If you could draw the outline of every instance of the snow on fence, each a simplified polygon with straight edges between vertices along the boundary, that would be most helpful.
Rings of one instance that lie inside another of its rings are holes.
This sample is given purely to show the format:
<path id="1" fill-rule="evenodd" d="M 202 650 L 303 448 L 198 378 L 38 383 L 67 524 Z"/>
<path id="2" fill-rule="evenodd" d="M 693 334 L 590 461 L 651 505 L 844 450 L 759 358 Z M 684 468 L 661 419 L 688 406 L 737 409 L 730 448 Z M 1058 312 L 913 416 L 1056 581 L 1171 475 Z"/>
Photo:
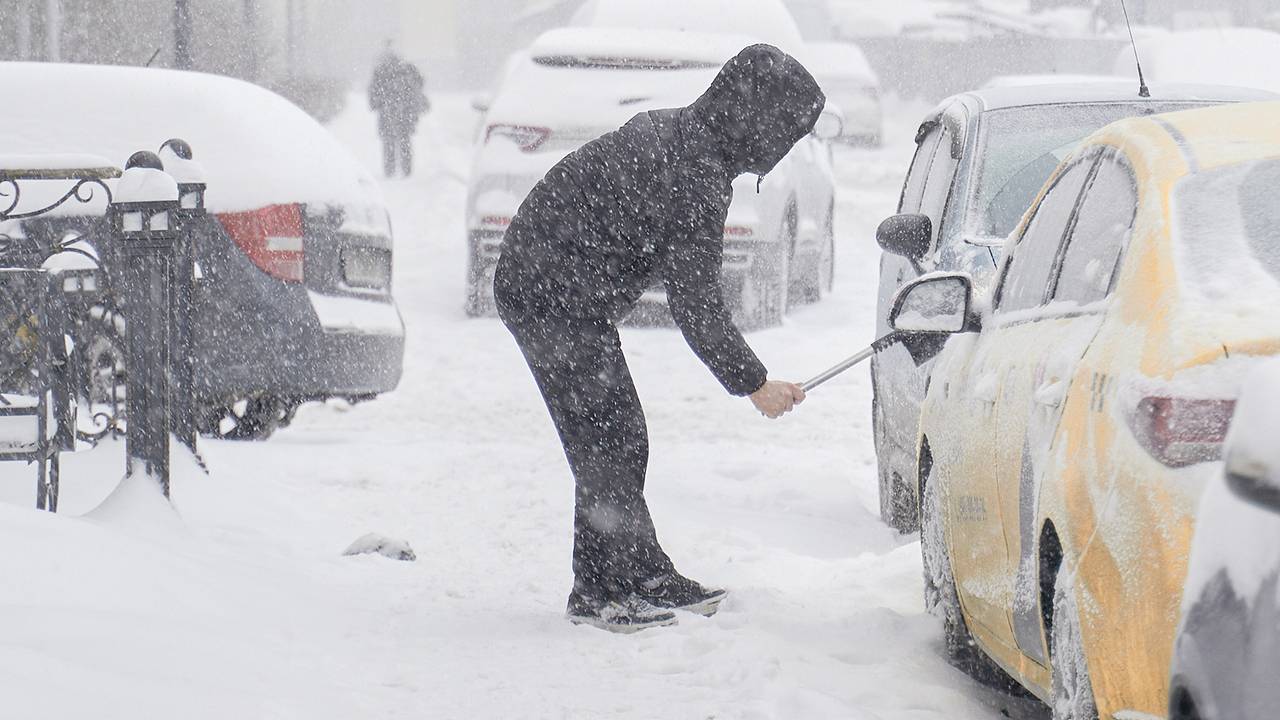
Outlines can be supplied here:
<path id="1" fill-rule="evenodd" d="M 0 459 L 34 463 L 37 467 L 37 507 L 57 511 L 60 453 L 77 449 L 77 440 L 93 442 L 125 429 L 127 475 L 142 474 L 155 479 L 167 497 L 169 488 L 169 434 L 196 451 L 192 353 L 193 291 L 196 276 L 194 242 L 205 215 L 203 172 L 186 142 L 171 139 L 157 153 L 135 152 L 123 173 L 95 159 L 66 156 L 0 158 L 0 337 Z M 113 382 L 120 368 L 108 368 L 112 383 L 104 410 L 95 384 L 85 320 L 116 328 L 116 312 L 123 311 L 125 388 L 122 408 Z M 92 204 L 100 191 L 109 199 L 106 215 L 87 232 L 34 247 L 19 221 L 47 214 L 69 203 Z M 23 191 L 37 182 L 35 209 L 23 207 Z M 70 189 L 49 194 L 49 183 L 70 183 Z M 93 430 L 80 430 L 78 420 L 90 419 Z"/>

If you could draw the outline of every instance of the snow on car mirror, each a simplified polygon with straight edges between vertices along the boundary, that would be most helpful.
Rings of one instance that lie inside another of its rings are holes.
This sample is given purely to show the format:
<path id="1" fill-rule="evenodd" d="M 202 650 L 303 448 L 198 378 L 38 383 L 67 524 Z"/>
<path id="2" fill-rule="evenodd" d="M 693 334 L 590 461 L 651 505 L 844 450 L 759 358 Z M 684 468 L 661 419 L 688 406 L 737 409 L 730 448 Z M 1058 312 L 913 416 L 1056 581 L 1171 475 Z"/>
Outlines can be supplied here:
<path id="1" fill-rule="evenodd" d="M 922 260 L 930 251 L 932 244 L 932 222 L 926 214 L 898 214 L 885 219 L 877 228 L 876 240 L 884 251 L 916 261 Z"/>
<path id="2" fill-rule="evenodd" d="M 1265 363 L 1250 373 L 1238 400 L 1225 446 L 1225 474 L 1230 488 L 1243 499 L 1280 513 L 1280 446 L 1275 442 L 1276 408 L 1280 407 L 1280 360 Z"/>
<path id="3" fill-rule="evenodd" d="M 894 299 L 890 316 L 890 324 L 896 331 L 908 333 L 951 334 L 965 331 L 971 327 L 972 282 L 967 273 L 937 273 L 924 276 L 900 289 Z"/>
<path id="4" fill-rule="evenodd" d="M 843 130 L 844 123 L 841 111 L 832 105 L 828 105 L 819 116 L 812 131 L 815 136 L 823 140 L 833 140 L 839 137 Z"/>

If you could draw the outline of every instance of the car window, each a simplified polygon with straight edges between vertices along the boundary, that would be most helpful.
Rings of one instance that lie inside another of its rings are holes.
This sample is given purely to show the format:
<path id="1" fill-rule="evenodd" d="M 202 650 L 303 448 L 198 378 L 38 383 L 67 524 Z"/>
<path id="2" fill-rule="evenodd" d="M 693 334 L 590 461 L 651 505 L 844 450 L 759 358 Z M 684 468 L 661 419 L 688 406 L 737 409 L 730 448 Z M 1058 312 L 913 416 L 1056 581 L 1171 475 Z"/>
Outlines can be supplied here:
<path id="1" fill-rule="evenodd" d="M 1101 161 L 1085 193 L 1073 228 L 1066 245 L 1054 295 L 1054 300 L 1087 304 L 1102 300 L 1109 294 L 1120 258 L 1128 241 L 1136 212 L 1137 190 L 1131 170 L 1118 157 L 1108 156 Z"/>
<path id="2" fill-rule="evenodd" d="M 969 237 L 1002 240 L 1014 230 L 1023 214 L 1060 162 L 1076 148 L 1080 140 L 1108 123 L 1128 117 L 1186 109 L 1211 104 L 1207 102 L 1141 102 L 1126 101 L 1110 103 L 1075 103 L 1026 106 L 983 112 L 977 146 L 971 155 L 975 164 L 973 187 L 969 190 L 964 233 Z"/>
<path id="3" fill-rule="evenodd" d="M 940 134 L 938 148 L 935 153 L 925 185 L 920 207 L 920 213 L 927 215 L 932 222 L 933 239 L 935 244 L 941 231 L 945 205 L 949 197 L 958 160 L 952 158 L 951 147 L 954 135 L 951 129 L 944 125 Z"/>
<path id="4" fill-rule="evenodd" d="M 899 206 L 898 213 L 915 213 L 919 211 L 921 201 L 926 181 L 932 161 L 942 135 L 942 125 L 935 125 L 919 143 L 907 176 Z"/>
<path id="5" fill-rule="evenodd" d="M 1078 162 L 1061 175 L 1042 200 L 1027 228 L 1014 248 L 1005 272 L 1005 280 L 1001 288 L 999 302 L 999 311 L 1014 311 L 1036 307 L 1043 302 L 1047 293 L 1049 281 L 1065 230 L 1093 163 L 1091 159 Z"/>

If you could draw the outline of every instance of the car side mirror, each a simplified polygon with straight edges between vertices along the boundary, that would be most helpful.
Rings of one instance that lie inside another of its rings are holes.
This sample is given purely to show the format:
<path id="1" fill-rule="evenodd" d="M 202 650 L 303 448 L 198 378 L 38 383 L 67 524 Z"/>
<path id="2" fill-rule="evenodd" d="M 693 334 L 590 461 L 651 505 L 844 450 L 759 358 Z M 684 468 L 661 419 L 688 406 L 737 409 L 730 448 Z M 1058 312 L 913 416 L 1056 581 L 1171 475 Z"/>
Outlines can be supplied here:
<path id="1" fill-rule="evenodd" d="M 843 130 L 844 122 L 842 112 L 837 108 L 829 104 L 820 114 L 814 126 L 812 133 L 818 138 L 825 141 L 834 140 L 840 136 Z"/>
<path id="2" fill-rule="evenodd" d="M 900 288 L 893 299 L 889 319 L 890 327 L 901 333 L 919 335 L 923 334 L 944 335 L 976 330 L 978 324 L 972 312 L 973 289 L 971 277 L 966 273 L 936 273 L 924 276 Z"/>
<path id="3" fill-rule="evenodd" d="M 1274 440 L 1274 409 L 1280 405 L 1280 362 L 1272 361 L 1254 370 L 1249 376 L 1237 404 L 1225 447 L 1225 473 L 1228 485 L 1236 495 L 1247 501 L 1276 512 L 1280 512 L 1280 448 Z"/>
<path id="4" fill-rule="evenodd" d="M 876 235 L 878 244 L 887 252 L 905 257 L 914 261 L 922 260 L 928 253 L 932 244 L 932 222 L 926 214 L 898 214 L 885 219 L 878 227 Z"/>

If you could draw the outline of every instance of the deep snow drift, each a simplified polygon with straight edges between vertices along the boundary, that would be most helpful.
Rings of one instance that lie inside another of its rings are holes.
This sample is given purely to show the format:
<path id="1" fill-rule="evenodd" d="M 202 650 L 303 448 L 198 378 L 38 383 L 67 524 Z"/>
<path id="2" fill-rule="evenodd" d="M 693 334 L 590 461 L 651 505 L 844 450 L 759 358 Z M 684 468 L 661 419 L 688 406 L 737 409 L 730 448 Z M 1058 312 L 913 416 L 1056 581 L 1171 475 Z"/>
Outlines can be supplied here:
<path id="1" fill-rule="evenodd" d="M 119 444 L 71 457 L 64 464 L 64 513 L 55 517 L 31 510 L 34 471 L 8 463 L 0 469 L 0 693 L 3 717 L 124 718 L 996 718 L 1000 703 L 941 660 L 938 627 L 922 610 L 919 550 L 914 538 L 900 538 L 878 521 L 867 370 L 857 369 L 815 391 L 798 411 L 775 423 L 760 418 L 745 400 L 726 396 L 672 329 L 628 329 L 622 334 L 653 436 L 649 499 L 665 547 L 686 574 L 733 590 L 716 618 L 682 617 L 679 627 L 622 637 L 567 624 L 561 616 L 570 581 L 572 483 L 548 416 L 513 343 L 498 322 L 463 317 L 464 251 L 462 209 L 474 118 L 463 97 L 441 97 L 420 131 L 418 177 L 384 184 L 396 231 L 396 291 L 408 328 L 407 372 L 399 392 L 366 406 L 308 406 L 292 427 L 266 443 L 203 443 L 212 476 L 179 459 L 173 484 L 176 512 L 149 500 L 89 513 L 116 486 L 123 464 Z M 825 301 L 792 314 L 784 326 L 748 337 L 775 377 L 801 381 L 872 340 L 878 258 L 872 229 L 894 207 L 921 107 L 890 107 L 886 150 L 839 152 L 837 291 Z M 379 163 L 374 123 L 358 98 L 332 129 L 372 171 Z M 418 555 L 414 563 L 340 553 L 368 531 L 405 539 Z"/>

